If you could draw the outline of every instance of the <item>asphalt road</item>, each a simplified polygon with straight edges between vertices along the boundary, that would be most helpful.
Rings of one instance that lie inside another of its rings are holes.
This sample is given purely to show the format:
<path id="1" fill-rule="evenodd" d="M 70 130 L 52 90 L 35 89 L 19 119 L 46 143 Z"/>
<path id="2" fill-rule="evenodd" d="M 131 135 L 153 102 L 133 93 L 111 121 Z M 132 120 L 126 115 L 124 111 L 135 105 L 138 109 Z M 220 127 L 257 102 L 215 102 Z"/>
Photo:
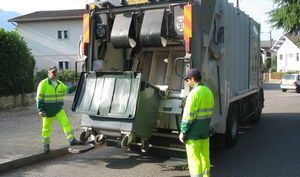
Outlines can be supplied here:
<path id="1" fill-rule="evenodd" d="M 238 141 L 234 147 L 224 150 L 212 150 L 211 154 L 212 166 L 212 177 L 300 177 L 300 165 L 299 161 L 300 157 L 300 107 L 300 94 L 290 91 L 284 93 L 280 91 L 278 84 L 265 84 L 265 106 L 260 123 L 251 126 L 240 127 Z M 165 158 L 155 157 L 143 157 L 136 154 L 127 152 L 117 148 L 101 146 L 94 150 L 81 154 L 69 155 L 24 168 L 8 173 L 0 174 L 0 176 L 11 177 L 78 177 L 86 176 L 91 177 L 164 177 L 189 177 L 188 170 L 182 170 L 165 166 L 169 160 Z"/>

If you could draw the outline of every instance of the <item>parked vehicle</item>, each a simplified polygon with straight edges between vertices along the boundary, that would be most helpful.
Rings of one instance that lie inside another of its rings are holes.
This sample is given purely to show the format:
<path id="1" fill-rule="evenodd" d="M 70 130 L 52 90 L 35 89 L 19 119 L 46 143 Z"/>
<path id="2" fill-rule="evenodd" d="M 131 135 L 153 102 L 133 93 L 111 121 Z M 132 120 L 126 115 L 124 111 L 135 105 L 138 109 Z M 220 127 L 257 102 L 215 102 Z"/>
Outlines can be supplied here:
<path id="1" fill-rule="evenodd" d="M 288 90 L 294 90 L 298 93 L 300 93 L 300 74 L 285 74 L 282 79 L 281 82 L 280 89 L 281 87 L 282 92 L 286 92 Z"/>
<path id="2" fill-rule="evenodd" d="M 183 150 L 185 146 L 178 141 L 179 127 L 184 101 L 191 88 L 182 80 L 190 67 L 197 68 L 202 72 L 202 82 L 213 91 L 215 98 L 215 108 L 211 123 L 211 134 L 221 136 L 227 146 L 233 145 L 236 141 L 239 124 L 245 120 L 258 121 L 264 104 L 261 69 L 260 38 L 260 25 L 244 13 L 225 0 L 170 0 L 166 1 L 130 0 L 120 1 L 100 1 L 90 4 L 89 13 L 84 15 L 83 46 L 83 52 L 86 57 L 85 63 L 86 71 L 81 73 L 79 84 L 74 100 L 72 110 L 83 114 L 82 123 L 84 130 L 81 135 L 81 140 L 86 141 L 88 137 L 95 136 L 96 144 L 104 138 L 108 141 L 120 141 L 122 147 L 127 148 L 133 145 L 139 145 L 143 151 L 153 148 L 178 149 Z M 96 71 L 94 65 L 99 59 L 102 66 Z"/>

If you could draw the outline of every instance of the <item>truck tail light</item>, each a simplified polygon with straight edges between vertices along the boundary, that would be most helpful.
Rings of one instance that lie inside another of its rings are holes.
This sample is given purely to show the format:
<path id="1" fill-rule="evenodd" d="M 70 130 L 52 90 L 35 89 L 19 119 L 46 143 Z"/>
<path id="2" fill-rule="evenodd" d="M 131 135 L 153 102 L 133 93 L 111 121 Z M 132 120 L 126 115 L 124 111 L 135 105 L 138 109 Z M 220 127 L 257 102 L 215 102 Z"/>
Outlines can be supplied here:
<path id="1" fill-rule="evenodd" d="M 81 46 L 81 53 L 86 56 L 87 56 L 88 52 L 88 43 L 84 43 L 84 41 Z"/>

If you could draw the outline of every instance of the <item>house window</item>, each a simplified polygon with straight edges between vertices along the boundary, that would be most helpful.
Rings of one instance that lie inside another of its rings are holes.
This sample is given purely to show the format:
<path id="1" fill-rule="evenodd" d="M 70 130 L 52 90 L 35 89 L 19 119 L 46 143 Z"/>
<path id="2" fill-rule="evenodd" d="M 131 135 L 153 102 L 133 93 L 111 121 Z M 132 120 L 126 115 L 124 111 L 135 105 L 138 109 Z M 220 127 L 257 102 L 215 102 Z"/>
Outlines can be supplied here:
<path id="1" fill-rule="evenodd" d="M 65 69 L 69 69 L 69 62 L 67 61 L 65 61 Z"/>
<path id="2" fill-rule="evenodd" d="M 64 30 L 64 39 L 68 39 L 68 31 L 66 30 Z"/>
<path id="3" fill-rule="evenodd" d="M 69 35 L 68 34 L 68 30 L 58 30 L 57 33 L 57 38 L 60 39 L 68 39 Z"/>
<path id="4" fill-rule="evenodd" d="M 58 62 L 59 70 L 61 70 L 69 69 L 69 61 L 60 61 Z"/>
<path id="5" fill-rule="evenodd" d="M 57 37 L 58 39 L 62 39 L 62 31 L 60 30 L 58 31 L 57 32 Z"/>
<path id="6" fill-rule="evenodd" d="M 280 60 L 282 60 L 282 54 L 279 55 Z"/>
<path id="7" fill-rule="evenodd" d="M 296 53 L 296 61 L 299 61 L 299 53 Z"/>

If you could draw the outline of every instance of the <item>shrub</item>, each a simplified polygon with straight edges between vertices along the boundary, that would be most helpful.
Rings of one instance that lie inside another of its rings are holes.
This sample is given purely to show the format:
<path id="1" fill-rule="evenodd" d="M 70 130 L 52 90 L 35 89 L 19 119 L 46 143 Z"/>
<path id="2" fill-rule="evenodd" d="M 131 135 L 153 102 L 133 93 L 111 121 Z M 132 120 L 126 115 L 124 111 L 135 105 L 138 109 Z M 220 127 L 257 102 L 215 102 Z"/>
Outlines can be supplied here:
<path id="1" fill-rule="evenodd" d="M 58 72 L 58 74 L 57 79 L 65 83 L 70 82 L 74 82 L 74 80 L 76 75 L 74 70 L 66 69 L 68 70 L 63 70 Z"/>
<path id="2" fill-rule="evenodd" d="M 48 77 L 48 71 L 44 69 L 43 70 L 37 71 L 35 74 L 34 78 L 35 90 L 37 89 L 39 82 Z"/>
<path id="3" fill-rule="evenodd" d="M 57 79 L 63 82 L 68 85 L 71 83 L 73 83 L 75 78 L 75 71 L 71 70 L 62 70 L 58 72 Z M 34 81 L 35 85 L 35 89 L 37 89 L 37 87 L 39 83 L 39 82 L 48 77 L 48 71 L 46 70 L 41 70 L 35 73 Z"/>
<path id="4" fill-rule="evenodd" d="M 27 46 L 23 38 L 15 31 L 7 32 L 0 28 L 0 89 L 0 96 L 5 96 L 23 94 L 32 92 L 34 88 L 34 81 L 33 83 L 35 62 L 30 50 Z"/>

